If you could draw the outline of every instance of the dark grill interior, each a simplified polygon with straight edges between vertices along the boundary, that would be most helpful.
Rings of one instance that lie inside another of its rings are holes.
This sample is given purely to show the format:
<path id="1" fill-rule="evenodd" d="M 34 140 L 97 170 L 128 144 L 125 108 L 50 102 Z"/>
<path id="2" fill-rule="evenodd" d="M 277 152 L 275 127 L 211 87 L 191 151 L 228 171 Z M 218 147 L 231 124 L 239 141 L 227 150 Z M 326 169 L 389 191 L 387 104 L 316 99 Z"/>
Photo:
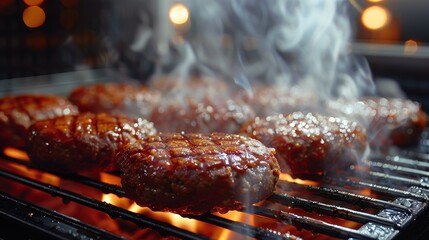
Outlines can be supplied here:
<path id="1" fill-rule="evenodd" d="M 401 150 L 395 155 L 379 155 L 371 157 L 367 168 L 358 167 L 347 172 L 342 172 L 335 176 L 311 180 L 320 184 L 316 185 L 300 184 L 283 180 L 279 181 L 275 194 L 261 204 L 245 208 L 243 212 L 269 219 L 277 223 L 275 227 L 257 226 L 230 220 L 219 215 L 208 214 L 187 217 L 234 231 L 242 235 L 260 239 L 299 239 L 301 231 L 285 232 L 283 226 L 293 225 L 295 228 L 307 230 L 313 233 L 315 238 L 319 236 L 346 239 L 400 239 L 411 234 L 417 238 L 425 238 L 428 224 L 429 176 L 429 155 L 424 150 L 429 148 L 427 134 L 422 139 L 420 148 Z M 5 192 L 0 192 L 0 220 L 2 225 L 0 237 L 6 238 L 23 234 L 21 237 L 42 236 L 60 239 L 117 239 L 122 237 L 52 210 L 41 207 Z M 108 214 L 111 218 L 132 223 L 141 228 L 149 228 L 166 237 L 171 236 L 183 239 L 206 239 L 212 236 L 197 234 L 105 202 L 59 187 L 14 172 L 4 166 L 11 164 L 47 173 L 43 170 L 31 165 L 28 161 L 2 155 L 0 177 L 47 193 L 53 196 L 61 198 L 65 205 L 73 202 Z M 91 187 L 105 193 L 112 193 L 120 197 L 124 196 L 123 190 L 118 186 L 80 175 L 61 175 L 50 173 L 60 178 Z M 346 227 L 331 221 L 324 221 L 324 216 L 346 220 L 356 223 L 356 228 Z M 18 233 L 11 226 L 19 226 L 19 229 L 27 229 Z M 320 219 L 301 213 L 315 213 Z"/>

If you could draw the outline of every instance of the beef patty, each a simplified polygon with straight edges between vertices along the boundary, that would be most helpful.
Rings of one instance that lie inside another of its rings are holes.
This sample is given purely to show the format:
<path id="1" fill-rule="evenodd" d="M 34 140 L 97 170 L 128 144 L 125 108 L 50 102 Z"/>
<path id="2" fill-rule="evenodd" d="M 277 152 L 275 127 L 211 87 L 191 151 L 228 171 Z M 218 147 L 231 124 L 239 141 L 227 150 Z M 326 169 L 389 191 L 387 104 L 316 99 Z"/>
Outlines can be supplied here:
<path id="1" fill-rule="evenodd" d="M 148 207 L 156 211 L 168 211 L 181 214 L 201 214 L 207 212 L 220 212 L 224 213 L 230 210 L 236 210 L 264 199 L 272 194 L 280 173 L 279 165 L 274 155 L 274 149 L 268 148 L 257 140 L 238 135 L 222 133 L 200 134 L 180 134 L 160 134 L 156 136 L 150 136 L 148 139 L 127 145 L 117 156 L 121 174 L 122 186 L 128 196 L 142 206 Z"/>
<path id="2" fill-rule="evenodd" d="M 296 112 L 286 115 L 281 114 L 274 115 L 263 118 L 257 117 L 242 127 L 241 133 L 259 140 L 266 145 L 276 149 L 276 155 L 283 171 L 296 175 L 321 175 L 341 169 L 345 169 L 361 160 L 365 155 L 368 146 L 365 129 L 356 122 L 350 121 L 342 118 L 330 117 L 313 113 Z"/>
<path id="3" fill-rule="evenodd" d="M 91 113 L 83 113 L 73 116 L 65 116 L 36 122 L 29 128 L 29 153 L 31 161 L 36 165 L 56 171 L 63 172 L 96 171 L 117 171 L 117 165 L 114 157 L 117 151 L 122 145 L 139 140 L 156 133 L 156 130 L 151 122 L 140 118 L 134 119 L 125 116 L 117 115 L 111 115 L 104 113 L 95 114 Z"/>
<path id="4" fill-rule="evenodd" d="M 36 121 L 46 119 L 54 118 L 59 116 L 74 115 L 78 113 L 78 108 L 71 103 L 66 99 L 62 97 L 53 95 L 33 94 L 25 94 L 23 95 L 7 96 L 0 99 L 0 147 L 8 146 L 21 148 L 25 147 L 27 136 L 27 132 L 30 125 Z"/>

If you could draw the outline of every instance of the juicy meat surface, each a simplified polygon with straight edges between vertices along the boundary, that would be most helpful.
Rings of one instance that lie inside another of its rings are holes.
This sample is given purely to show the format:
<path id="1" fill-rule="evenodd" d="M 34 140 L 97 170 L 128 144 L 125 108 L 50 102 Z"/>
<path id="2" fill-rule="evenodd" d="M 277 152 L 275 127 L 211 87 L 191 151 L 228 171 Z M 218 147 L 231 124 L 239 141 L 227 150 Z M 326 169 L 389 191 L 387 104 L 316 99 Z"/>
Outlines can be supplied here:
<path id="1" fill-rule="evenodd" d="M 159 92 L 148 88 L 146 86 L 139 84 L 130 82 L 128 83 L 101 83 L 77 87 L 69 93 L 69 100 L 73 103 L 78 106 L 81 112 L 105 113 L 116 114 L 124 114 L 130 117 L 137 117 L 148 118 L 154 106 L 159 100 L 161 96 Z"/>
<path id="2" fill-rule="evenodd" d="M 237 102 L 232 99 L 223 98 L 215 99 L 207 97 L 200 100 L 191 97 L 178 101 L 173 99 L 160 104 L 153 112 L 150 119 L 155 125 L 158 130 L 162 132 L 190 132 L 209 133 L 214 132 L 237 133 L 243 124 L 255 116 L 255 115 L 251 107 L 246 104 Z"/>
<path id="3" fill-rule="evenodd" d="M 78 113 L 78 108 L 63 97 L 51 95 L 31 94 L 27 94 L 23 95 L 7 96 L 0 99 L 0 147 L 10 146 L 13 147 L 25 147 L 27 136 L 27 131 L 30 125 L 34 122 L 40 120 L 52 118 L 65 115 L 74 115 Z"/>
<path id="4" fill-rule="evenodd" d="M 150 119 L 155 125 L 160 132 L 192 132 L 207 133 L 216 132 L 237 133 L 242 124 L 246 122 L 255 116 L 253 109 L 243 101 L 233 98 L 236 88 L 224 80 L 220 79 L 198 76 L 189 76 L 189 78 L 181 78 L 161 77 L 153 78 L 150 84 L 151 87 L 163 93 L 163 97 L 152 113 Z"/>
<path id="5" fill-rule="evenodd" d="M 244 100 L 247 104 L 251 106 L 258 117 L 262 117 L 277 114 L 285 114 L 300 111 L 310 111 L 318 108 L 319 98 L 317 95 L 310 92 L 305 89 L 298 87 L 291 87 L 285 88 L 284 86 L 270 85 L 256 85 L 252 87 L 252 92 L 240 90 L 237 97 Z"/>
<path id="6" fill-rule="evenodd" d="M 312 113 L 295 112 L 287 115 L 282 114 L 269 116 L 264 118 L 256 118 L 243 126 L 241 133 L 259 140 L 269 147 L 275 148 L 277 158 L 283 171 L 295 175 L 323 175 L 341 169 L 347 169 L 347 168 L 363 159 L 367 151 L 367 142 L 365 130 L 358 123 L 339 118 L 326 116 Z"/>
<path id="7" fill-rule="evenodd" d="M 427 114 L 422 110 L 421 105 L 417 102 L 406 99 L 394 98 L 370 97 L 363 97 L 355 101 L 337 101 L 329 103 L 329 108 L 336 112 L 362 123 L 368 130 L 368 136 L 371 145 L 379 147 L 392 145 L 405 146 L 409 146 L 417 144 L 420 139 L 422 133 L 427 126 L 428 118 Z"/>
<path id="8" fill-rule="evenodd" d="M 143 139 L 152 134 L 156 134 L 156 130 L 151 122 L 140 118 L 134 119 L 124 116 L 104 114 L 83 113 L 73 116 L 65 116 L 52 119 L 39 121 L 33 124 L 29 130 L 29 153 L 31 161 L 36 165 L 56 171 L 63 172 L 94 171 L 117 171 L 117 165 L 114 156 L 120 147 L 128 143 Z"/>
<path id="9" fill-rule="evenodd" d="M 270 196 L 273 192 L 280 173 L 279 165 L 274 155 L 274 149 L 268 148 L 257 140 L 233 134 L 218 133 L 204 134 L 160 134 L 132 144 L 128 144 L 117 156 L 121 174 L 122 185 L 127 195 L 139 205 L 148 207 L 156 211 L 168 211 L 183 214 L 201 214 L 207 212 L 225 212 L 242 208 L 246 206 L 260 201 Z"/>

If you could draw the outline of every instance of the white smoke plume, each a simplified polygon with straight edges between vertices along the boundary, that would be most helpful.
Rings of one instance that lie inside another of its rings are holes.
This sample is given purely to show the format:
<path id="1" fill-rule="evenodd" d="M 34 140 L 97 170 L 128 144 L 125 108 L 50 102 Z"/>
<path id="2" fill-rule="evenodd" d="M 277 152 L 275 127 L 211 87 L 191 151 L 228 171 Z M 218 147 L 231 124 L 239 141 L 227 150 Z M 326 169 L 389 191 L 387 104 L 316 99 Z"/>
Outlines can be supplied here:
<path id="1" fill-rule="evenodd" d="M 135 58 L 152 61 L 155 67 L 154 78 L 161 75 L 169 75 L 180 81 L 184 81 L 194 74 L 225 79 L 250 91 L 249 86 L 255 82 L 266 82 L 285 87 L 299 86 L 318 95 L 323 100 L 334 97 L 354 98 L 365 93 L 371 93 L 375 90 L 370 71 L 365 59 L 353 55 L 350 50 L 353 38 L 353 32 L 350 14 L 351 4 L 344 0 L 219 0 L 208 1 L 194 0 L 173 1 L 169 0 L 157 1 L 128 1 L 118 5 L 116 20 L 125 28 L 135 26 L 135 31 L 131 34 L 128 29 L 124 34 L 130 47 L 129 52 L 135 54 Z M 168 18 L 168 9 L 176 2 L 182 3 L 189 8 L 190 18 L 185 28 L 175 28 Z M 131 19 L 132 15 L 138 19 Z"/>

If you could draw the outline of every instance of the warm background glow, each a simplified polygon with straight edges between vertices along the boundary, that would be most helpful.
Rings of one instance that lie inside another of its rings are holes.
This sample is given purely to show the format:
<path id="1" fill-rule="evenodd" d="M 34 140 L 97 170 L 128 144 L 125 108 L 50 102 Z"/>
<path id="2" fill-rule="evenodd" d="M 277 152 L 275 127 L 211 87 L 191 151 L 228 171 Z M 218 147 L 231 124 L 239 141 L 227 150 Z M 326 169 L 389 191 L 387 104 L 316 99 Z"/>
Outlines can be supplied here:
<path id="1" fill-rule="evenodd" d="M 45 21 L 46 16 L 45 13 L 42 8 L 41 8 L 37 6 L 33 6 L 26 8 L 23 12 L 22 18 L 26 26 L 30 28 L 36 28 L 42 26 Z"/>
<path id="2" fill-rule="evenodd" d="M 42 50 L 46 48 L 48 39 L 44 33 L 40 31 L 36 31 L 36 32 L 29 33 L 29 35 L 25 37 L 26 46 L 31 49 L 36 50 Z"/>
<path id="3" fill-rule="evenodd" d="M 382 2 L 384 0 L 367 0 L 370 2 Z"/>
<path id="4" fill-rule="evenodd" d="M 0 0 L 0 8 L 3 7 L 9 6 L 13 4 L 14 2 L 14 0 Z"/>
<path id="5" fill-rule="evenodd" d="M 386 9 L 383 8 L 378 6 L 373 6 L 364 10 L 361 17 L 361 20 L 363 24 L 366 28 L 374 30 L 379 29 L 383 27 L 388 23 L 389 19 L 389 14 Z"/>
<path id="6" fill-rule="evenodd" d="M 77 12 L 75 9 L 66 9 L 60 13 L 60 22 L 62 26 L 66 29 L 70 29 L 75 26 L 76 22 L 76 18 L 77 20 L 79 16 L 78 10 Z"/>
<path id="7" fill-rule="evenodd" d="M 79 4 L 79 0 L 61 0 L 61 2 L 64 6 L 69 7 L 74 7 L 78 5 Z"/>
<path id="8" fill-rule="evenodd" d="M 32 6 L 39 5 L 45 1 L 43 0 L 24 0 L 24 1 L 27 5 Z"/>
<path id="9" fill-rule="evenodd" d="M 172 6 L 169 11 L 169 17 L 172 23 L 179 25 L 186 23 L 189 19 L 189 12 L 188 8 L 185 5 L 178 3 Z"/>

